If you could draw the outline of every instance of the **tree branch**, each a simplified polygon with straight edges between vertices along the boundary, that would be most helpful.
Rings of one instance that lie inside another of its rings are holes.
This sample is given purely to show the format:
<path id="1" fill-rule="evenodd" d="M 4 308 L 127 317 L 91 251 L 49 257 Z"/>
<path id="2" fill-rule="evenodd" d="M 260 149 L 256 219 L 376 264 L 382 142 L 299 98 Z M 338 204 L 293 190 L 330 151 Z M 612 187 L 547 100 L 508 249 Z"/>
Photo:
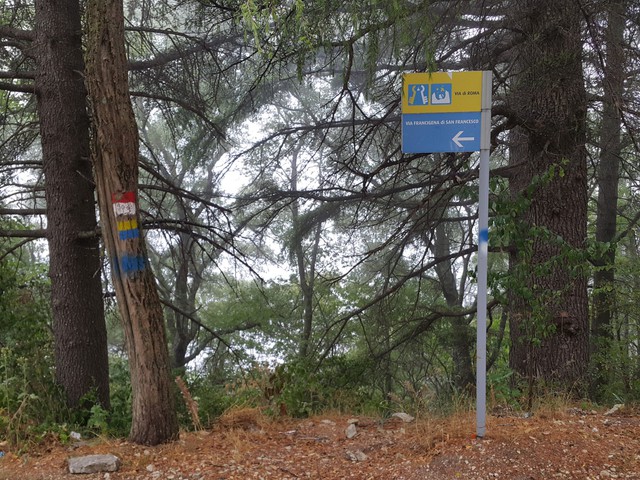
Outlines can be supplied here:
<path id="1" fill-rule="evenodd" d="M 11 27 L 6 25 L 0 25 L 0 37 L 30 42 L 33 41 L 35 36 L 33 31 L 29 30 L 24 30 L 16 28 Z"/>
<path id="2" fill-rule="evenodd" d="M 186 102 L 174 97 L 169 97 L 161 95 L 137 91 L 131 91 L 129 95 L 137 97 L 153 99 L 173 103 L 195 114 L 214 130 L 216 134 L 219 138 L 224 139 L 225 135 L 221 128 L 209 119 L 205 113 Z"/>
<path id="3" fill-rule="evenodd" d="M 7 79 L 18 79 L 33 80 L 35 77 L 35 72 L 31 71 L 17 72 L 19 71 L 0 71 L 0 78 Z"/>
<path id="4" fill-rule="evenodd" d="M 0 237 L 13 238 L 46 238 L 47 233 L 46 229 L 37 229 L 35 230 L 0 230 Z"/>
<path id="5" fill-rule="evenodd" d="M 232 347 L 220 334 L 209 327 L 205 325 L 197 319 L 191 314 L 183 310 L 176 306 L 172 303 L 162 299 L 160 299 L 160 302 L 167 307 L 179 314 L 188 319 L 210 334 L 214 338 L 224 345 L 234 355 L 240 364 L 240 357 Z"/>
<path id="6" fill-rule="evenodd" d="M 36 93 L 36 89 L 34 85 L 19 85 L 12 83 L 4 82 L 0 82 L 0 90 L 10 91 L 14 92 L 34 94 Z"/>
<path id="7" fill-rule="evenodd" d="M 205 51 L 215 51 L 222 45 L 231 41 L 237 38 L 241 38 L 241 33 L 237 35 L 230 37 L 224 35 L 217 39 L 207 41 L 202 39 L 196 39 L 192 37 L 187 37 L 194 41 L 198 42 L 197 44 L 183 49 L 177 48 L 172 51 L 160 53 L 153 58 L 148 60 L 130 61 L 128 67 L 129 71 L 137 71 L 155 68 L 164 66 L 172 62 L 183 59 L 193 54 Z M 176 32 L 170 31 L 156 31 L 155 33 L 164 33 L 168 35 L 176 35 Z M 136 31 L 152 31 L 149 29 L 136 29 Z"/>
<path id="8" fill-rule="evenodd" d="M 18 250 L 23 246 L 30 242 L 31 242 L 37 239 L 35 238 L 27 238 L 10 247 L 7 251 L 3 252 L 0 256 L 0 262 L 1 262 L 11 254 L 17 250 Z"/>
<path id="9" fill-rule="evenodd" d="M 46 209 L 42 208 L 22 209 L 0 208 L 0 215 L 18 215 L 22 216 L 37 215 L 46 215 L 47 211 Z"/>

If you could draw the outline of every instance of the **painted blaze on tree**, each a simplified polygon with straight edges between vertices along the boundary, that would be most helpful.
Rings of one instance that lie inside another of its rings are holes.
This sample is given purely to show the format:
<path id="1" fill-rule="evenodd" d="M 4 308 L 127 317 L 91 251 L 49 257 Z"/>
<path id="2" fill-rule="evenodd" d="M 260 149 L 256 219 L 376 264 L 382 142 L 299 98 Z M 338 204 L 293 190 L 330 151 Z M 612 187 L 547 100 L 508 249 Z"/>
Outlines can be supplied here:
<path id="1" fill-rule="evenodd" d="M 152 445 L 177 439 L 178 423 L 173 401 L 169 356 L 166 341 L 163 314 L 153 274 L 147 263 L 146 243 L 139 230 L 140 219 L 137 203 L 138 177 L 138 131 L 129 97 L 127 74 L 127 63 L 124 46 L 124 19 L 121 0 L 95 0 L 88 3 L 87 71 L 86 78 L 93 112 L 94 140 L 93 160 L 100 207 L 103 237 L 112 263 L 112 275 L 125 336 L 130 367 L 133 398 L 130 440 L 136 443 Z"/>
<path id="2" fill-rule="evenodd" d="M 588 360 L 588 312 L 587 279 L 581 267 L 584 257 L 581 253 L 585 247 L 587 218 L 586 114 L 587 105 L 582 68 L 581 16 L 578 4 L 572 0 L 516 1 L 512 13 L 514 25 L 522 32 L 522 41 L 518 46 L 518 73 L 509 105 L 519 125 L 511 137 L 510 161 L 518 167 L 509 181 L 513 201 L 522 206 L 518 220 L 522 226 L 523 238 L 510 256 L 510 270 L 516 280 L 509 294 L 509 307 L 511 338 L 510 365 L 519 373 L 532 379 L 538 378 L 558 382 L 569 388 L 583 380 Z"/>

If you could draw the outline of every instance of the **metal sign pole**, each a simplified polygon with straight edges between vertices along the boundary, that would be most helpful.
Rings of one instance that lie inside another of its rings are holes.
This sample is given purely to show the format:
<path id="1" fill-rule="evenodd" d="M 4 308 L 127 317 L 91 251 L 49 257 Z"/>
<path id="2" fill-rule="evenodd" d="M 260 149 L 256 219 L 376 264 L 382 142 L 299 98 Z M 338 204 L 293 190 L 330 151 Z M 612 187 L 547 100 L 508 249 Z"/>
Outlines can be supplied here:
<path id="1" fill-rule="evenodd" d="M 488 226 L 489 163 L 492 85 L 492 73 L 484 71 L 483 76 L 482 99 L 481 134 L 480 165 L 479 170 L 479 214 L 478 227 L 479 231 L 478 244 L 477 293 L 477 350 L 476 373 L 476 421 L 477 425 L 476 434 L 478 438 L 484 437 L 486 430 L 486 340 L 487 288 Z"/>
<path id="2" fill-rule="evenodd" d="M 488 71 L 463 72 L 409 73 L 403 75 L 402 96 L 402 153 L 471 152 L 480 151 L 479 200 L 479 226 L 477 282 L 477 344 L 476 381 L 477 437 L 484 438 L 486 427 L 486 334 L 488 222 L 489 163 L 492 91 L 492 73 Z"/>

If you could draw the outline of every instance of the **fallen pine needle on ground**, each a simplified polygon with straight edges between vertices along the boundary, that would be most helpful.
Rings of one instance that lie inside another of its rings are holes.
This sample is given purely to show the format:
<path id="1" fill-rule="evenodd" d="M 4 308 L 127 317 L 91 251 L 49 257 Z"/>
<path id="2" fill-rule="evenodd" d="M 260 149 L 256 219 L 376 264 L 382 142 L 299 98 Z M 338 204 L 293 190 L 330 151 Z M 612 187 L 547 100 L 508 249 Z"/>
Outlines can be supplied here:
<path id="1" fill-rule="evenodd" d="M 489 415 L 485 439 L 474 439 L 475 417 L 473 412 L 458 414 L 444 419 L 420 418 L 408 423 L 399 418 L 382 419 L 332 414 L 303 419 L 280 418 L 275 420 L 264 416 L 256 409 L 237 409 L 226 413 L 210 429 L 182 433 L 178 442 L 153 447 L 134 445 L 123 440 L 99 438 L 65 445 L 50 441 L 27 453 L 6 452 L 0 460 L 0 480 L 152 480 L 156 479 L 179 480 L 308 479 L 333 480 L 343 479 L 420 480 L 475 479 L 541 480 L 554 479 L 640 479 L 640 413 L 623 409 L 607 415 L 606 410 L 592 411 L 564 407 L 556 411 L 540 411 L 527 418 L 522 415 L 506 412 Z M 68 473 L 68 457 L 109 453 L 121 458 L 121 466 L 117 472 L 76 475 Z M 345 434 L 350 424 L 356 425 L 349 435 Z"/>

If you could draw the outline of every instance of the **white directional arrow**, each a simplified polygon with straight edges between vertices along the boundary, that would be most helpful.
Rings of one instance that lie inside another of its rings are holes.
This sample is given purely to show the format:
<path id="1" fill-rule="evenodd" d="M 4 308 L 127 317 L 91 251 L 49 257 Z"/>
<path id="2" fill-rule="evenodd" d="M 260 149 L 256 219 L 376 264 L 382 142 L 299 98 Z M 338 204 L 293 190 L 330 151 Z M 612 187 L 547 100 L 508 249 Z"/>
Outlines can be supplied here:
<path id="1" fill-rule="evenodd" d="M 463 131 L 459 131 L 452 139 L 452 140 L 458 147 L 462 148 L 463 146 L 464 145 L 460 142 L 469 141 L 474 141 L 476 137 L 462 137 Z"/>

